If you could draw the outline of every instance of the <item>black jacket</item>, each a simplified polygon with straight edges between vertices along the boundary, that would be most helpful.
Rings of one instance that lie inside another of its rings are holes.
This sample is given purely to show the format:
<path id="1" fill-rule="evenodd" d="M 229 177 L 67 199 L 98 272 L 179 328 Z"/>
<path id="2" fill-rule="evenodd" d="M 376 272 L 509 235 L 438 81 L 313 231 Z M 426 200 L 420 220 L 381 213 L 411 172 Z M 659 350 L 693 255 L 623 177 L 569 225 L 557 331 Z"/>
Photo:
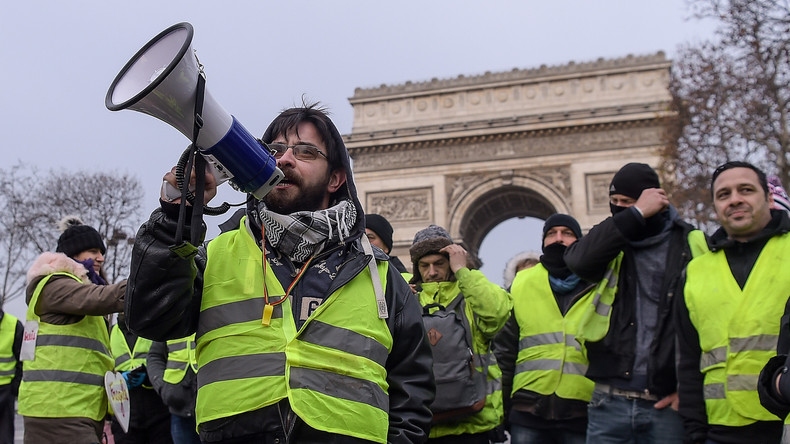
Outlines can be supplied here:
<path id="1" fill-rule="evenodd" d="M 699 369 L 701 350 L 698 333 L 691 321 L 682 290 L 676 302 L 675 323 L 677 328 L 679 396 L 680 404 L 679 411 L 683 419 L 688 442 L 697 443 L 710 439 L 720 443 L 763 442 L 778 442 L 777 433 L 781 436 L 781 422 L 759 422 L 743 427 L 731 427 L 708 424 L 702 388 L 704 377 Z M 713 251 L 724 250 L 727 254 L 727 260 L 734 277 L 742 287 L 762 249 L 771 237 L 790 231 L 790 220 L 784 211 L 772 211 L 772 219 L 759 235 L 745 243 L 728 240 L 726 232 L 720 228 L 709 239 L 709 248 Z M 685 284 L 685 275 L 681 282 L 681 290 Z M 782 325 L 786 327 L 786 317 Z"/>
<path id="2" fill-rule="evenodd" d="M 636 337 L 639 326 L 636 320 L 636 287 L 640 274 L 634 263 L 630 242 L 642 239 L 646 222 L 632 207 L 602 221 L 591 229 L 589 233 L 569 247 L 564 256 L 567 265 L 576 275 L 590 282 L 597 282 L 602 279 L 609 263 L 623 250 L 624 255 L 619 275 L 618 290 L 613 304 L 609 332 L 600 342 L 587 342 L 589 364 L 587 377 L 597 382 L 608 381 L 614 379 L 631 380 L 636 352 Z M 657 331 L 650 347 L 647 380 L 647 389 L 652 393 L 662 397 L 676 392 L 674 333 L 671 314 L 672 302 L 682 270 L 691 258 L 691 253 L 687 239 L 692 226 L 676 217 L 673 222 L 668 242 L 670 242 L 667 262 L 659 298 Z"/>
<path id="3" fill-rule="evenodd" d="M 126 298 L 126 314 L 129 327 L 142 336 L 158 341 L 184 337 L 196 331 L 202 293 L 202 274 L 206 261 L 205 243 L 193 260 L 185 260 L 168 249 L 174 242 L 177 205 L 162 203 L 163 209 L 155 211 L 148 222 L 142 226 L 136 237 Z M 406 282 L 394 268 L 390 266 L 385 292 L 390 318 L 388 322 L 394 341 L 386 366 L 390 405 L 390 428 L 388 440 L 395 443 L 420 442 L 427 437 L 431 418 L 429 406 L 433 399 L 435 388 L 431 370 L 432 358 L 422 323 L 420 306 Z M 285 425 L 290 416 L 281 412 L 288 407 L 286 402 L 242 415 L 237 425 L 227 419 L 215 430 L 201 430 L 201 440 L 209 436 L 219 438 L 242 431 L 255 432 L 293 430 Z M 333 287 L 349 281 L 366 267 L 369 257 L 364 255 L 358 241 L 348 243 L 347 261 L 338 272 Z M 336 442 L 359 442 L 351 438 Z M 380 254 L 377 259 L 386 260 L 387 256 Z M 305 283 L 299 281 L 296 290 Z"/>
<path id="4" fill-rule="evenodd" d="M 148 353 L 147 362 L 147 372 L 152 386 L 172 414 L 182 417 L 194 417 L 197 387 L 196 376 L 189 365 L 182 380 L 177 384 L 171 384 L 163 380 L 168 361 L 168 350 L 166 342 L 153 342 Z"/>
<path id="5" fill-rule="evenodd" d="M 206 245 L 202 245 L 193 259 L 185 259 L 169 249 L 175 244 L 178 206 L 162 202 L 161 206 L 141 228 L 135 240 L 126 299 L 125 310 L 129 327 L 142 336 L 158 341 L 181 338 L 196 332 L 203 290 L 203 273 L 206 263 Z M 394 443 L 424 442 L 428 436 L 432 415 L 429 408 L 436 392 L 432 371 L 433 359 L 422 321 L 420 304 L 399 272 L 390 266 L 386 280 L 385 297 L 389 313 L 388 325 L 394 341 L 386 363 L 389 403 L 389 422 L 388 441 Z M 350 198 L 356 210 L 356 219 L 345 241 L 325 248 L 312 262 L 294 288 L 292 294 L 313 294 L 324 298 L 365 270 L 371 258 L 364 253 L 359 239 L 365 234 L 364 212 L 356 192 L 350 160 L 342 138 L 331 122 L 328 128 L 346 175 L 346 182 L 330 196 L 331 205 Z M 200 439 L 205 442 L 257 434 L 255 440 L 260 442 L 337 443 L 361 442 L 355 438 L 318 431 L 309 427 L 290 410 L 288 399 L 251 412 L 200 424 Z M 247 212 L 253 233 L 260 243 L 261 226 L 255 227 L 255 200 L 251 199 Z M 293 266 L 285 257 L 276 268 L 272 260 L 275 275 L 282 281 Z M 190 239 L 194 228 L 201 239 L 205 236 L 205 227 L 191 227 L 187 222 L 183 238 Z M 337 271 L 331 280 L 317 266 L 323 260 Z M 265 142 L 272 142 L 276 125 L 271 123 L 261 138 Z M 283 259 L 275 249 L 267 247 L 273 259 Z M 375 249 L 376 260 L 386 261 L 388 257 Z M 232 222 L 224 227 L 238 229 L 238 224 Z"/>

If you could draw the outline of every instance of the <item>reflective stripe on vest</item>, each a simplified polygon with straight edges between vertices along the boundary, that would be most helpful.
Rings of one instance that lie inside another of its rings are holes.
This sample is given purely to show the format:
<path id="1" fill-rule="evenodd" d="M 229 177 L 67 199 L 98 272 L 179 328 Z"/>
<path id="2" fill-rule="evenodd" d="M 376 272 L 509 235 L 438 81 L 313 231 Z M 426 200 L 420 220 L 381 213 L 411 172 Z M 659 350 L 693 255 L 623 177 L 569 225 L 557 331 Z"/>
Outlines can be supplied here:
<path id="1" fill-rule="evenodd" d="M 583 346 L 587 341 L 596 342 L 604 338 L 608 332 L 612 310 L 612 305 L 616 295 L 620 269 L 624 252 L 620 252 L 617 257 L 608 264 L 607 269 L 602 279 L 592 291 L 594 295 L 589 303 L 585 303 L 585 311 L 578 323 L 576 338 L 579 343 Z M 582 353 L 586 355 L 586 348 L 582 347 Z"/>
<path id="2" fill-rule="evenodd" d="M 475 368 L 477 372 L 485 372 L 487 379 L 486 390 L 486 404 L 482 410 L 457 422 L 442 423 L 432 425 L 429 438 L 438 438 L 458 434 L 474 434 L 486 432 L 492 428 L 492 424 L 500 424 L 504 418 L 502 394 L 502 374 L 495 357 L 490 351 L 490 341 L 485 339 L 476 329 L 474 314 L 468 304 L 464 304 L 465 315 L 472 330 L 474 359 L 477 364 Z M 422 289 L 419 295 L 422 307 L 432 303 L 438 303 L 447 306 L 461 293 L 457 281 L 450 282 L 425 282 L 421 283 Z"/>
<path id="3" fill-rule="evenodd" d="M 17 360 L 13 353 L 13 345 L 18 319 L 14 316 L 8 313 L 4 313 L 2 320 L 0 320 L 0 386 L 7 385 L 11 383 L 16 373 L 16 368 Z"/>
<path id="4" fill-rule="evenodd" d="M 76 324 L 58 325 L 43 323 L 34 311 L 40 292 L 53 275 L 63 275 L 81 281 L 77 277 L 67 273 L 56 273 L 42 279 L 37 286 L 29 304 L 26 319 L 40 322 L 35 350 L 35 361 L 23 361 L 23 376 L 19 396 L 19 414 L 32 417 L 87 417 L 97 421 L 103 420 L 107 412 L 107 400 L 104 385 L 104 373 L 113 370 L 113 360 L 109 350 L 110 346 L 107 324 L 102 316 L 85 316 Z"/>
<path id="5" fill-rule="evenodd" d="M 576 301 L 563 317 L 549 284 L 549 276 L 547 270 L 539 263 L 530 269 L 518 273 L 510 290 L 514 301 L 514 315 L 519 327 L 519 346 L 513 383 L 513 392 L 524 389 L 547 395 L 555 394 L 563 398 L 590 401 L 594 385 L 592 381 L 585 377 L 588 363 L 575 336 L 579 324 L 593 298 L 599 294 L 597 287 L 591 290 Z"/>
<path id="6" fill-rule="evenodd" d="M 195 355 L 195 350 L 196 346 L 195 339 L 195 333 L 188 337 L 167 341 L 166 345 L 167 349 L 167 362 L 163 378 L 164 381 L 170 384 L 177 384 L 181 382 L 186 374 L 187 368 L 191 368 L 193 372 L 197 373 L 197 361 Z"/>
<path id="7" fill-rule="evenodd" d="M 331 433 L 355 437 L 385 443 L 389 426 L 389 404 L 385 365 L 392 346 L 392 338 L 385 320 L 379 319 L 370 271 L 366 268 L 350 282 L 329 296 L 310 316 L 297 333 L 289 300 L 276 306 L 269 327 L 260 325 L 264 304 L 261 252 L 242 220 L 240 229 L 222 234 L 208 244 L 208 260 L 204 274 L 204 289 L 197 335 L 198 389 L 196 416 L 198 424 L 258 409 L 288 397 L 294 412 L 311 427 Z M 270 299 L 277 300 L 285 293 L 267 262 L 266 285 Z M 388 262 L 378 263 L 381 278 L 386 278 Z"/>
<path id="8" fill-rule="evenodd" d="M 133 350 L 130 349 L 125 337 L 117 323 L 112 328 L 110 336 L 111 347 L 111 351 L 114 358 L 115 370 L 120 372 L 132 370 L 146 364 L 146 360 L 152 343 L 149 339 L 138 337 L 135 342 Z"/>
<path id="9" fill-rule="evenodd" d="M 709 423 L 734 427 L 749 425 L 757 421 L 770 421 L 779 419 L 761 406 L 757 391 L 758 376 L 765 363 L 775 354 L 781 316 L 790 291 L 790 261 L 786 260 L 786 252 L 790 246 L 790 234 L 772 237 L 762 250 L 742 291 L 732 275 L 724 251 L 711 252 L 691 261 L 688 266 L 684 294 L 691 321 L 698 333 L 701 347 L 700 370 L 704 376 L 703 391 Z"/>

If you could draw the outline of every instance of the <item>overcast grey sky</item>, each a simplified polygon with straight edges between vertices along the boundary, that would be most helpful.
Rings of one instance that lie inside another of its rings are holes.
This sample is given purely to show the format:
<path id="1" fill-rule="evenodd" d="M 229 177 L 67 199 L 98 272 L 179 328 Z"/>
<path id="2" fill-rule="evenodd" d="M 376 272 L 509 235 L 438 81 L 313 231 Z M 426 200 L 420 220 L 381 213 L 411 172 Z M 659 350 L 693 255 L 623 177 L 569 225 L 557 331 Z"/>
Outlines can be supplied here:
<path id="1" fill-rule="evenodd" d="M 193 46 L 205 68 L 208 88 L 215 99 L 257 136 L 281 109 L 300 103 L 302 95 L 327 105 L 341 133 L 351 133 L 353 114 L 347 99 L 355 93 L 353 89 L 507 70 L 654 53 L 663 49 L 671 59 L 682 42 L 698 42 L 711 36 L 712 25 L 690 20 L 683 0 L 527 0 L 515 1 L 403 0 L 396 2 L 362 1 L 280 1 L 242 0 L 225 2 L 207 1 L 23 1 L 5 2 L 0 20 L 0 122 L 6 166 L 21 161 L 45 169 L 53 168 L 74 171 L 98 168 L 136 175 L 144 183 L 144 218 L 156 206 L 161 177 L 174 163 L 189 141 L 176 130 L 154 118 L 132 111 L 109 112 L 104 105 L 104 97 L 113 78 L 133 54 L 156 34 L 175 23 L 187 21 L 195 27 Z M 519 251 L 539 248 L 539 221 L 531 225 L 521 221 L 494 230 L 489 238 L 497 237 L 505 242 L 484 241 L 482 253 L 489 279 L 500 284 L 505 261 Z M 242 197 L 225 186 L 220 197 L 238 202 Z M 211 217 L 208 224 L 222 222 Z"/>

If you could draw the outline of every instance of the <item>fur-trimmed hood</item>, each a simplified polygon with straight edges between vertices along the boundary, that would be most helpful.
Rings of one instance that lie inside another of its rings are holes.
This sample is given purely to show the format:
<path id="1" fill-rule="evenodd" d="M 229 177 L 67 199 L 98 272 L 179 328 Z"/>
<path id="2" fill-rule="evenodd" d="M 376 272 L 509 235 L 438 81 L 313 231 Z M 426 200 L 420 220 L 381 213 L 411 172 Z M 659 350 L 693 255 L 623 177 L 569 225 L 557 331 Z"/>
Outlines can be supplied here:
<path id="1" fill-rule="evenodd" d="M 62 253 L 44 252 L 35 260 L 29 269 L 26 276 L 26 283 L 29 285 L 34 279 L 58 272 L 66 272 L 78 277 L 85 283 L 89 283 L 88 270 L 80 263 Z"/>
<path id="2" fill-rule="evenodd" d="M 541 253 L 536 251 L 525 251 L 520 253 L 519 253 L 513 257 L 507 262 L 503 272 L 503 287 L 507 289 L 512 283 L 517 272 L 516 268 L 518 264 L 528 259 L 534 260 L 539 262 L 540 260 Z"/>

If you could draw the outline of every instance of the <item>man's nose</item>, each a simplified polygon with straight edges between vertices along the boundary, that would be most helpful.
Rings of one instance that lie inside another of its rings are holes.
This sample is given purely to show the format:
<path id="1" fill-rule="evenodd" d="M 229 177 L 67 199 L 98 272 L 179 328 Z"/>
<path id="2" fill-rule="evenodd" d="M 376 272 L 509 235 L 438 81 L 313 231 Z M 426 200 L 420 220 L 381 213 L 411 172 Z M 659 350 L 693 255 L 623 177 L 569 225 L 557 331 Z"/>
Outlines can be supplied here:
<path id="1" fill-rule="evenodd" d="M 738 192 L 737 191 L 730 194 L 729 203 L 732 206 L 736 206 L 742 203 L 744 200 L 743 196 Z"/>
<path id="2" fill-rule="evenodd" d="M 292 166 L 295 165 L 296 157 L 295 159 L 294 154 L 293 148 L 289 147 L 281 156 L 277 161 L 277 166 L 280 167 L 283 165 L 288 165 Z"/>

